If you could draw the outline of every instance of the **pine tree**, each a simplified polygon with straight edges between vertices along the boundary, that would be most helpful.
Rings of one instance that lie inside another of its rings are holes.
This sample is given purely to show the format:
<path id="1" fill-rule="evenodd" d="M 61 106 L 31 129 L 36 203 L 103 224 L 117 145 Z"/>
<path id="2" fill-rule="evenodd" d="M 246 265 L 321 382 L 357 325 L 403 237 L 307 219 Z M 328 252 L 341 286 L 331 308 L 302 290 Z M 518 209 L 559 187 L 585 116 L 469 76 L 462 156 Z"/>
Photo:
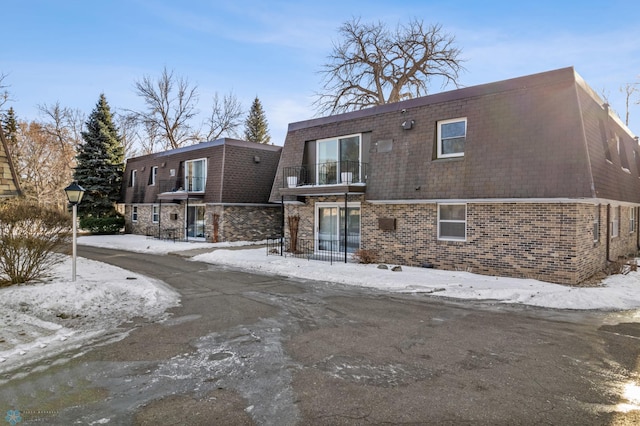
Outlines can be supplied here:
<path id="1" fill-rule="evenodd" d="M 116 216 L 115 203 L 119 200 L 124 166 L 124 146 L 113 121 L 111 111 L 104 94 L 101 94 L 98 102 L 85 124 L 87 130 L 82 132 L 83 144 L 78 148 L 77 161 L 74 177 L 86 191 L 83 199 L 78 208 L 80 218 L 87 217 L 94 217 L 98 218 Z"/>
<path id="2" fill-rule="evenodd" d="M 244 134 L 245 140 L 259 143 L 268 144 L 271 139 L 269 133 L 267 120 L 260 101 L 256 95 L 256 97 L 253 102 L 247 118 L 245 121 L 245 130 Z"/>
<path id="3" fill-rule="evenodd" d="M 11 156 L 14 161 L 18 161 L 18 128 L 17 121 L 13 107 L 10 107 L 7 111 L 7 113 L 2 116 L 2 126 Z"/>

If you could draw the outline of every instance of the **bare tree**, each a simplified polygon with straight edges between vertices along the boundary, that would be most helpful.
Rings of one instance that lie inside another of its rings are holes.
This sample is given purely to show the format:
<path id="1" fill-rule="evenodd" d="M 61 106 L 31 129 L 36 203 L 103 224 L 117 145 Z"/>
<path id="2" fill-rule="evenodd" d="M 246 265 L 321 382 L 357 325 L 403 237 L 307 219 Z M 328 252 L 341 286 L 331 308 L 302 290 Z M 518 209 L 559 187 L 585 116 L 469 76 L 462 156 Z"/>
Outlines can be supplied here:
<path id="1" fill-rule="evenodd" d="M 441 24 L 427 26 L 421 21 L 413 19 L 406 25 L 400 25 L 392 33 L 383 22 L 373 23 L 362 23 L 358 17 L 344 23 L 338 30 L 342 40 L 334 46 L 333 51 L 320 73 L 324 75 L 323 92 L 317 95 L 317 99 L 314 103 L 320 113 L 335 113 L 349 111 L 426 95 L 433 80 L 439 80 L 443 88 L 452 82 L 457 88 L 459 73 L 464 70 L 460 56 L 462 51 L 454 45 L 454 37 L 443 32 Z"/>
<path id="2" fill-rule="evenodd" d="M 3 111 L 4 106 L 10 99 L 10 95 L 7 89 L 9 86 L 3 83 L 8 74 L 0 73 L 0 112 Z"/>
<path id="3" fill-rule="evenodd" d="M 39 114 L 45 118 L 44 122 L 49 125 L 44 127 L 44 131 L 50 134 L 58 143 L 61 149 L 66 150 L 70 148 L 75 150 L 82 142 L 82 138 L 81 134 L 85 119 L 84 113 L 79 110 L 61 106 L 59 101 L 52 105 L 43 104 L 38 106 Z"/>
<path id="4" fill-rule="evenodd" d="M 148 135 L 154 140 L 161 138 L 165 139 L 163 149 L 175 149 L 197 140 L 197 133 L 191 128 L 191 120 L 197 113 L 195 108 L 198 101 L 197 86 L 191 87 L 187 79 L 174 75 L 174 71 L 168 71 L 165 66 L 160 77 L 156 80 L 149 76 L 145 76 L 142 80 L 135 82 L 135 89 L 138 96 L 142 97 L 147 107 L 146 111 L 133 112 L 138 120 L 148 132 L 154 132 Z"/>
<path id="5" fill-rule="evenodd" d="M 20 176 L 22 190 L 26 197 L 43 205 L 64 209 L 68 203 L 62 189 L 72 180 L 73 172 L 72 167 L 75 162 L 75 151 L 72 146 L 61 147 L 54 125 L 36 122 L 21 122 L 19 124 L 19 133 L 16 160 L 16 172 Z"/>
<path id="6" fill-rule="evenodd" d="M 121 113 L 119 112 L 114 112 L 114 121 L 119 131 L 124 148 L 125 158 L 129 158 L 138 155 L 138 148 L 140 147 L 142 138 L 140 136 L 138 123 L 135 114 L 128 113 L 125 111 Z"/>
<path id="7" fill-rule="evenodd" d="M 211 113 L 206 123 L 208 127 L 206 136 L 206 140 L 214 140 L 224 135 L 234 137 L 238 137 L 237 129 L 241 126 L 244 113 L 241 104 L 232 92 L 231 92 L 220 101 L 217 91 L 214 95 L 213 100 Z"/>
<path id="8" fill-rule="evenodd" d="M 630 103 L 632 102 L 632 98 L 634 94 L 640 91 L 637 83 L 627 83 L 619 89 L 625 96 L 625 123 L 628 127 L 629 124 L 630 108 Z M 639 103 L 637 100 L 635 103 Z"/>

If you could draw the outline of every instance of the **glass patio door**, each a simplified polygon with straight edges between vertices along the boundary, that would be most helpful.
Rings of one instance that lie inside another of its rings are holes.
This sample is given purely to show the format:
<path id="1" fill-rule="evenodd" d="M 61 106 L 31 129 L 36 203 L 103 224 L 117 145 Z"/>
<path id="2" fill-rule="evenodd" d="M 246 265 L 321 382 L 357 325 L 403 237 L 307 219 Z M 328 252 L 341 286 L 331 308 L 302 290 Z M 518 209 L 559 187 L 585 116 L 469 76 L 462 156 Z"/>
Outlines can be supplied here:
<path id="1" fill-rule="evenodd" d="M 349 184 L 362 181 L 360 166 L 361 152 L 360 135 L 356 135 L 335 139 L 317 140 L 317 161 L 316 181 L 320 185 L 325 185 L 341 183 L 345 183 Z"/>
<path id="2" fill-rule="evenodd" d="M 194 205 L 187 207 L 187 236 L 190 238 L 205 238 L 205 205 Z"/>
<path id="3" fill-rule="evenodd" d="M 318 206 L 317 211 L 318 224 L 317 235 L 317 250 L 321 251 L 344 252 L 346 243 L 346 248 L 348 253 L 353 253 L 360 247 L 360 207 L 347 207 L 346 216 L 346 234 L 345 231 L 345 209 L 336 205 L 333 206 Z"/>

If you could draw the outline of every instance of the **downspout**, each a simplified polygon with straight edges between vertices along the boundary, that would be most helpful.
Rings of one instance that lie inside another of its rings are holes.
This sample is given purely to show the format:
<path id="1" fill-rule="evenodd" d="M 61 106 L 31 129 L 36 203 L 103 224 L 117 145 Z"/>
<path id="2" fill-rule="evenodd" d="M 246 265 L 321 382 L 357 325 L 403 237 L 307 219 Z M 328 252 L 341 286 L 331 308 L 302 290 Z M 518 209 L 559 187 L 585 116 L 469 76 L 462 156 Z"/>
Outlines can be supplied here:
<path id="1" fill-rule="evenodd" d="M 635 213 L 636 211 L 635 218 L 636 226 L 635 226 L 637 241 L 637 249 L 639 249 L 640 251 L 640 231 L 638 228 L 638 227 L 640 224 L 640 219 L 638 216 L 640 208 L 635 207 Z"/>
<path id="2" fill-rule="evenodd" d="M 347 263 L 347 236 L 348 228 L 347 224 L 348 218 L 348 193 L 345 193 L 345 199 L 344 216 L 345 214 L 344 223 L 344 263 Z"/>
<path id="3" fill-rule="evenodd" d="M 161 233 L 161 217 L 162 199 L 159 199 L 159 208 L 158 233 L 158 237 L 160 237 Z"/>
<path id="4" fill-rule="evenodd" d="M 189 242 L 188 241 L 189 236 L 188 236 L 189 216 L 189 197 L 187 193 L 186 201 L 186 205 L 185 224 L 185 241 Z"/>
<path id="5" fill-rule="evenodd" d="M 606 262 L 610 262 L 609 256 L 610 248 L 610 231 L 611 233 L 610 224 L 610 211 L 611 205 L 607 203 L 606 218 Z"/>

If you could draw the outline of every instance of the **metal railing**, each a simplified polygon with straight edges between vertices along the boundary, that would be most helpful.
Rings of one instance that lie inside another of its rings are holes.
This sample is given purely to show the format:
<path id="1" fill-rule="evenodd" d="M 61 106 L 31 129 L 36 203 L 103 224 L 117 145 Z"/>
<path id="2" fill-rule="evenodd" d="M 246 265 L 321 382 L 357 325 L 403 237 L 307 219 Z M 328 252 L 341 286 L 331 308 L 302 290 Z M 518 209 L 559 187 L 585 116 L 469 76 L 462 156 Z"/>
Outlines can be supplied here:
<path id="1" fill-rule="evenodd" d="M 145 234 L 148 239 L 154 239 L 169 240 L 174 242 L 178 242 L 185 241 L 183 236 L 185 231 L 181 228 L 160 228 L 156 225 L 151 225 L 146 228 Z"/>
<path id="2" fill-rule="evenodd" d="M 181 191 L 196 192 L 200 192 L 204 191 L 205 187 L 205 177 L 191 177 L 186 179 L 179 177 L 176 178 L 159 180 L 158 183 L 158 192 L 160 193 Z M 185 183 L 186 182 L 187 186 L 185 189 Z"/>
<path id="3" fill-rule="evenodd" d="M 346 263 L 352 259 L 353 255 L 359 247 L 360 243 L 360 235 L 356 236 L 349 236 L 345 239 L 319 239 L 299 238 L 295 240 L 285 237 L 275 236 L 267 239 L 267 255 L 279 255 L 279 256 L 300 258 L 308 260 L 315 260 L 332 262 L 342 262 Z"/>
<path id="4" fill-rule="evenodd" d="M 366 183 L 368 172 L 368 164 L 355 161 L 340 161 L 338 162 L 329 162 L 283 168 L 283 187 L 309 186 L 341 184 L 355 184 Z"/>

